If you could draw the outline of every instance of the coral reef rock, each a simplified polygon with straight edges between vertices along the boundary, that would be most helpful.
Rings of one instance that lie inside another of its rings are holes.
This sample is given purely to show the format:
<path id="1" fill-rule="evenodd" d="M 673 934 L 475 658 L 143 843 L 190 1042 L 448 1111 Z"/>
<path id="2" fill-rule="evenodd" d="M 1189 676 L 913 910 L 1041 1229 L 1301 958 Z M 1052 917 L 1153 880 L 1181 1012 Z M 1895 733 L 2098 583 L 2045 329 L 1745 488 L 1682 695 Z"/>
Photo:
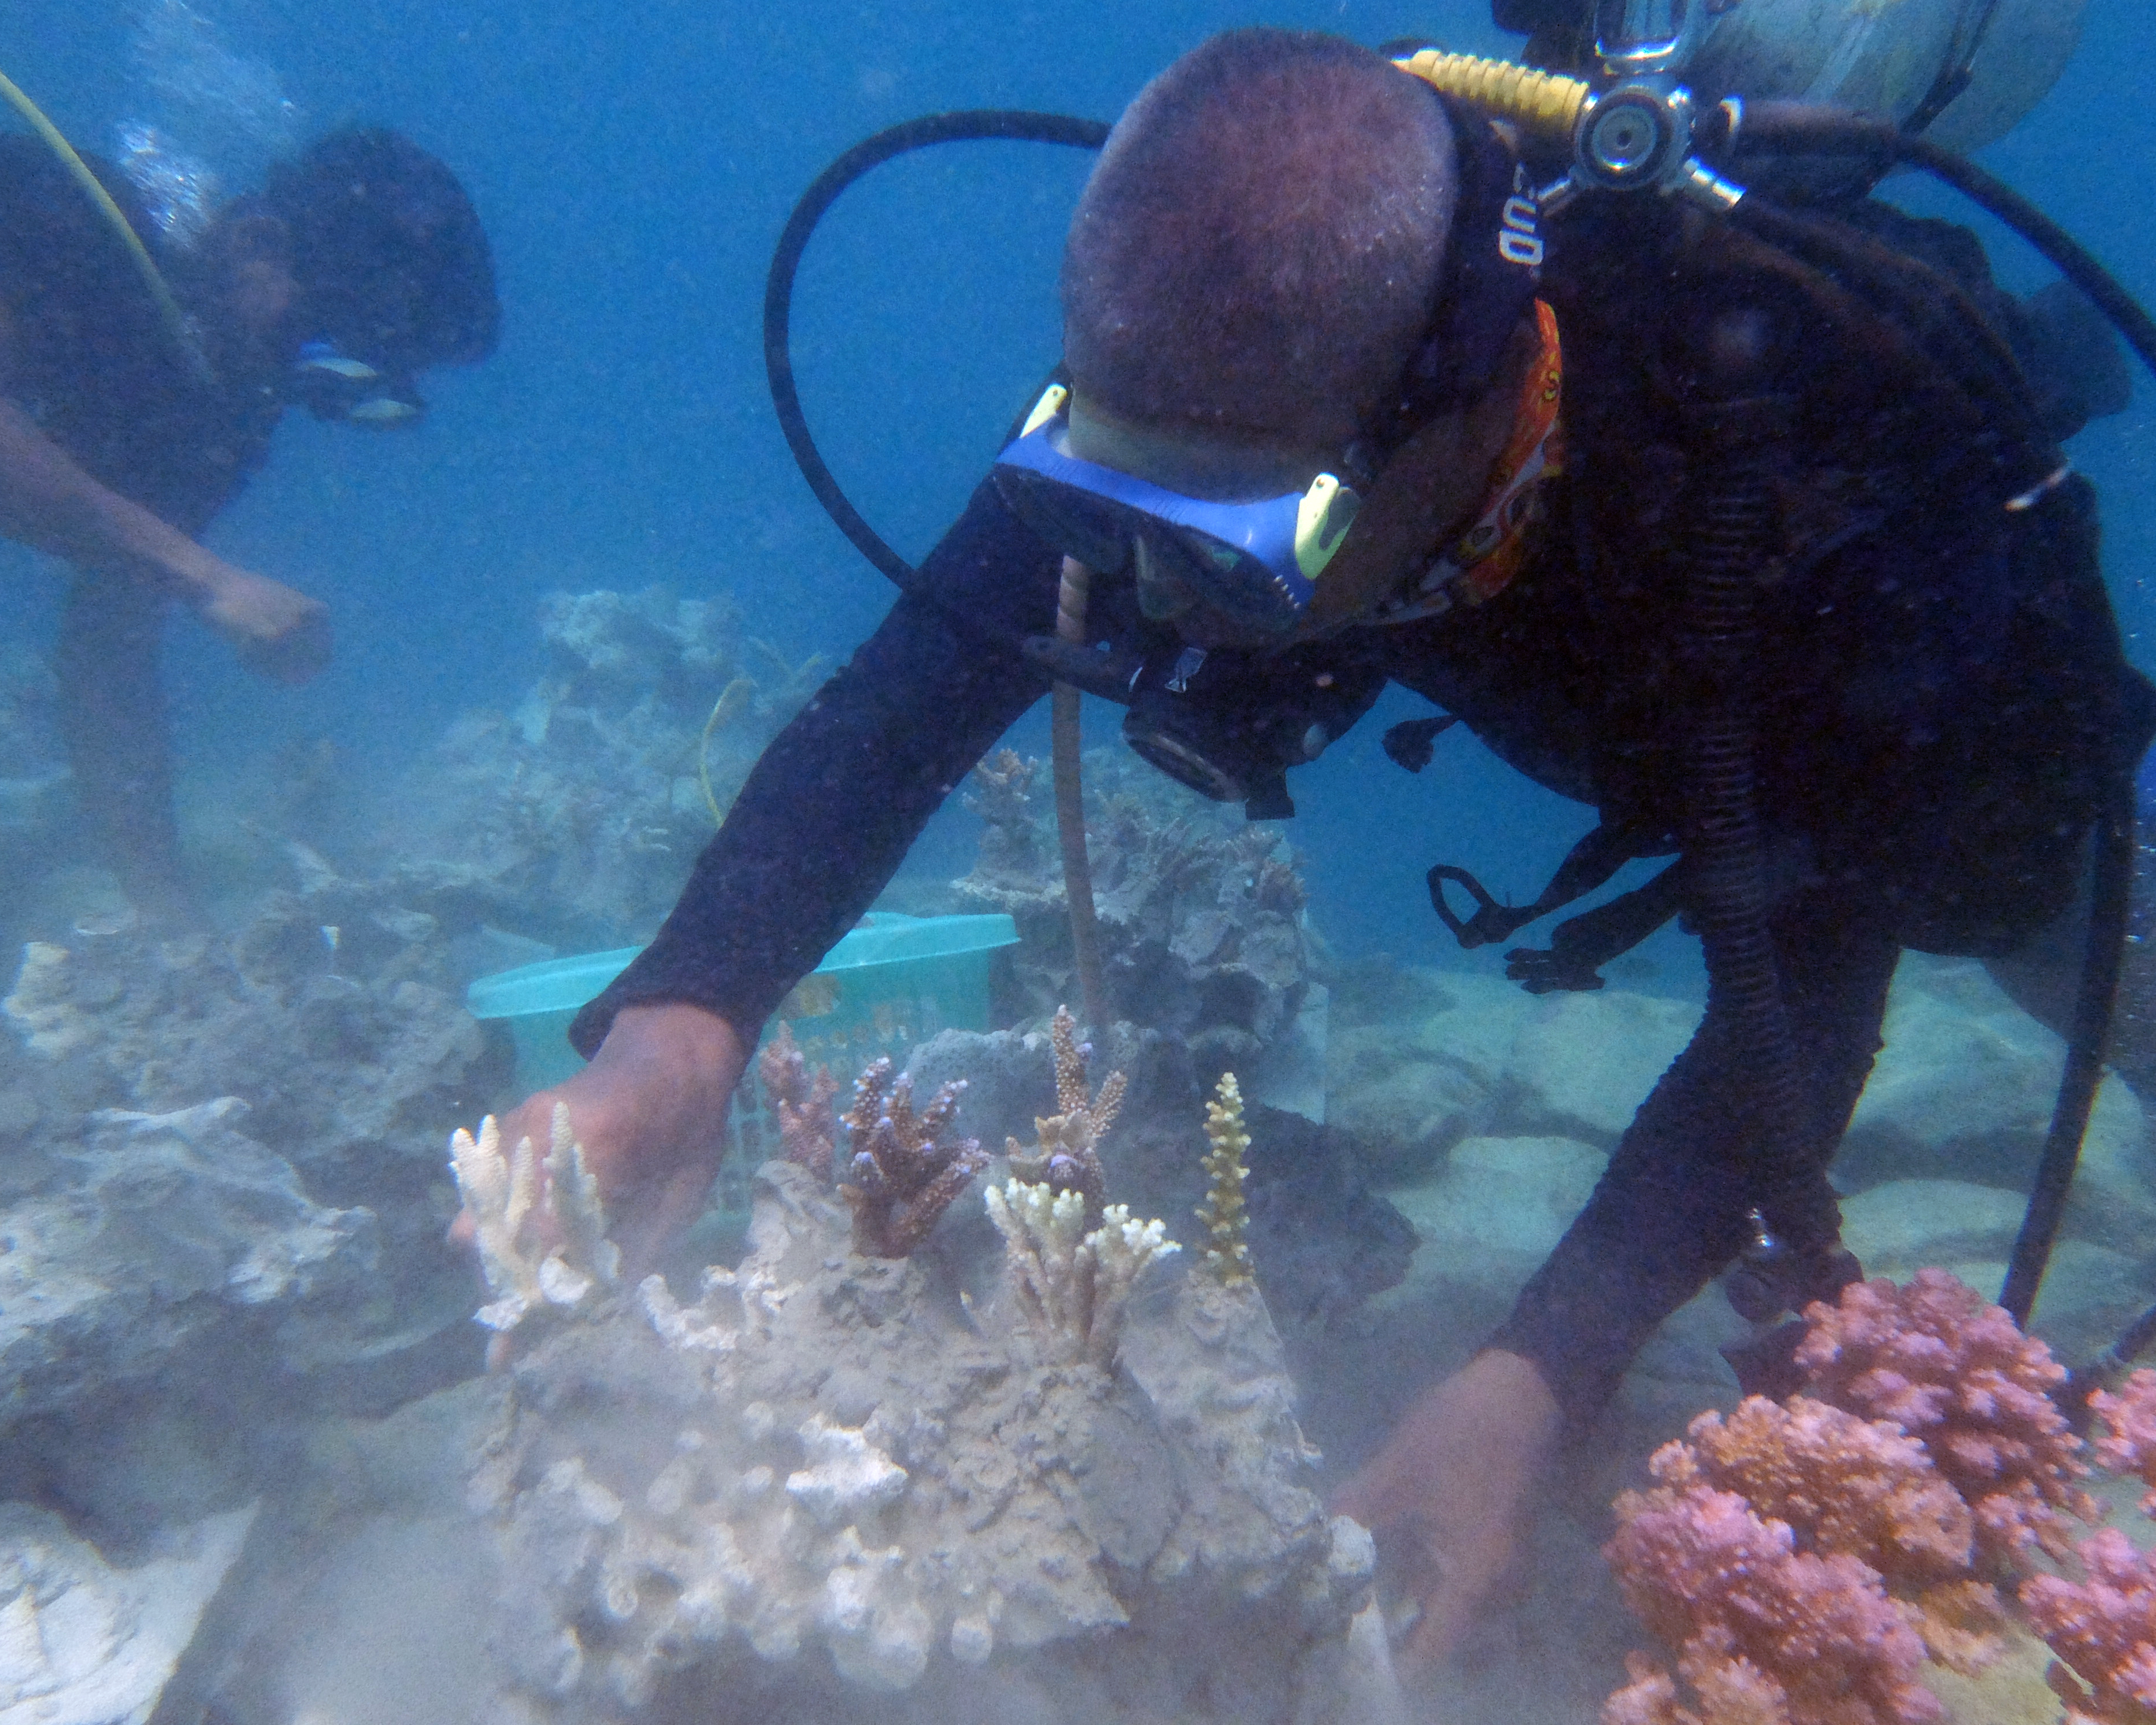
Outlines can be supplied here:
<path id="1" fill-rule="evenodd" d="M 0 1504 L 0 1714 L 8 1725 L 141 1725 L 149 1718 L 207 1606 L 238 1554 L 254 1514 L 252 1508 L 228 1512 L 159 1538 L 154 1548 L 124 1568 L 114 1565 L 53 1513 L 20 1504 Z"/>
<path id="2" fill-rule="evenodd" d="M 0 1011 L 0 1210 L 11 1214 L 0 1276 L 25 1277 L 33 1255 L 44 1302 L 8 1301 L 6 1322 L 18 1337 L 44 1332 L 60 1296 L 99 1300 L 123 1289 L 147 1303 L 146 1335 L 171 1312 L 242 1313 L 252 1335 L 277 1311 L 305 1317 L 280 1332 L 290 1363 L 350 1362 L 460 1324 L 470 1314 L 470 1269 L 443 1235 L 455 1207 L 438 1150 L 456 1122 L 477 1117 L 507 1067 L 462 1005 L 459 942 L 479 938 L 490 900 L 457 870 L 411 870 L 370 883 L 346 880 L 320 858 L 300 850 L 300 887 L 270 895 L 253 920 L 229 941 L 165 937 L 140 926 L 29 945 Z M 87 1386 L 156 1368 L 155 1348 L 134 1338 L 116 1307 L 110 1326 L 70 1332 L 67 1376 Z M 364 1296 L 322 1300 L 312 1291 L 359 1257 L 373 1254 L 381 1280 Z M 255 1278 L 241 1302 L 224 1279 L 252 1261 L 297 1266 Z M 130 1268 L 123 1241 L 140 1234 L 142 1269 Z"/>
<path id="3" fill-rule="evenodd" d="M 541 607 L 547 668 L 512 712 L 476 711 L 459 721 L 385 814 L 384 837 L 402 852 L 462 864 L 482 871 L 514 910 L 506 924 L 521 933 L 563 944 L 608 947 L 646 938 L 667 911 L 715 824 L 710 802 L 726 809 L 764 747 L 823 680 L 822 660 L 792 667 L 770 645 L 745 635 L 739 614 L 727 598 L 681 599 L 656 587 L 640 593 L 554 593 Z"/>
<path id="4" fill-rule="evenodd" d="M 1184 1037 L 1200 1065 L 1245 1072 L 1253 1099 L 1268 1100 L 1267 1081 L 1286 1073 L 1298 1056 L 1301 1014 L 1323 996 L 1310 980 L 1311 945 L 1304 919 L 1305 889 L 1289 850 L 1274 828 L 1252 824 L 1118 752 L 1086 756 L 1087 828 L 1105 984 L 1113 1016 Z M 975 771 L 967 798 L 985 824 L 977 866 L 954 887 L 968 908 L 1006 911 L 1019 927 L 1014 978 L 1028 1010 L 1045 1015 L 1075 987 L 1052 799 L 1042 766 L 1005 749 Z"/>
<path id="5" fill-rule="evenodd" d="M 1084 1361 L 1034 1363 L 998 1253 L 964 1261 L 938 1244 L 902 1260 L 850 1251 L 847 1213 L 800 1168 L 774 1160 L 758 1171 L 749 1255 L 736 1271 L 708 1271 L 699 1304 L 684 1308 L 657 1279 L 590 1321 L 557 1327 L 514 1366 L 509 1408 L 471 1483 L 470 1499 L 498 1527 L 509 1581 L 494 1638 L 503 1681 L 495 1717 L 567 1721 L 673 1717 L 681 1706 L 711 1725 L 774 1719 L 904 1725 L 955 1719 L 1332 1721 L 1377 1717 L 1352 1700 L 1350 1620 L 1368 1599 L 1373 1550 L 1361 1528 L 1327 1518 L 1314 1495 L 1280 1347 L 1257 1292 L 1165 1275 L 1147 1279 L 1129 1303 L 1116 1371 Z"/>
<path id="6" fill-rule="evenodd" d="M 181 1362 L 203 1363 L 198 1348 L 259 1349 L 265 1340 L 291 1364 L 305 1364 L 315 1342 L 306 1320 L 367 1299 L 377 1259 L 372 1212 L 326 1208 L 307 1197 L 288 1161 L 239 1132 L 246 1105 L 228 1096 L 164 1115 L 109 1110 L 90 1117 L 86 1139 L 61 1156 L 51 1189 L 20 1199 L 0 1212 L 0 1425 L 60 1409 L 84 1395 L 172 1373 Z"/>

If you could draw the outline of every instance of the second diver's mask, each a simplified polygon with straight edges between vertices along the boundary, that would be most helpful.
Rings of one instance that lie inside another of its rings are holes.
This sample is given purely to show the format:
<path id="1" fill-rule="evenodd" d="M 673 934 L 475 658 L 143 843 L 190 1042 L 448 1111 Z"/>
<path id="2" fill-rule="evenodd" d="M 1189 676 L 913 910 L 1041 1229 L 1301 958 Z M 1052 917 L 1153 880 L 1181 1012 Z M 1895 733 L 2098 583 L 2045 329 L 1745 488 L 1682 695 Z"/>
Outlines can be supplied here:
<path id="1" fill-rule="evenodd" d="M 344 353 L 332 342 L 318 339 L 303 344 L 287 377 L 287 397 L 320 418 L 377 430 L 413 427 L 426 412 L 426 403 L 408 379 L 390 377 L 372 365 Z"/>
<path id="2" fill-rule="evenodd" d="M 1241 642 L 1287 642 L 1306 623 L 1322 578 L 1347 537 L 1374 474 L 1360 465 L 1364 445 L 1383 458 L 1421 425 L 1479 398 L 1494 380 L 1515 331 L 1532 309 L 1543 249 L 1534 202 L 1511 151 L 1482 114 L 1440 94 L 1455 140 L 1460 178 L 1444 276 L 1423 341 L 1404 368 L 1394 402 L 1358 449 L 1289 490 L 1261 485 L 1198 496 L 1081 455 L 1072 448 L 1069 389 L 1052 383 L 998 458 L 993 475 L 1012 511 L 1053 547 L 1102 574 L 1132 573 L 1148 612 L 1164 621 L 1198 607 L 1226 620 Z"/>

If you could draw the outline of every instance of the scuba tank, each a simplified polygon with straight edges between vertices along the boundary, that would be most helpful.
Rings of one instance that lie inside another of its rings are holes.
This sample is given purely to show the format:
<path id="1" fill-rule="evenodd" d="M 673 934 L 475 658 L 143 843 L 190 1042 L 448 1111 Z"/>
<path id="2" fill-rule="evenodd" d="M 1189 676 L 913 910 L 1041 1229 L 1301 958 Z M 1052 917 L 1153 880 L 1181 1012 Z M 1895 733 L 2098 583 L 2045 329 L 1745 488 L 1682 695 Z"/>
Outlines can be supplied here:
<path id="1" fill-rule="evenodd" d="M 1712 102 L 1731 96 L 1790 99 L 1849 110 L 1925 132 L 1937 144 L 1966 153 L 2004 136 L 2051 90 L 2078 43 L 2085 0 L 1728 0 L 1718 10 L 1704 0 L 1709 17 L 1684 74 L 1696 92 Z M 1942 76 L 1960 88 L 1941 88 Z M 1919 125 L 1928 103 L 1933 112 Z"/>

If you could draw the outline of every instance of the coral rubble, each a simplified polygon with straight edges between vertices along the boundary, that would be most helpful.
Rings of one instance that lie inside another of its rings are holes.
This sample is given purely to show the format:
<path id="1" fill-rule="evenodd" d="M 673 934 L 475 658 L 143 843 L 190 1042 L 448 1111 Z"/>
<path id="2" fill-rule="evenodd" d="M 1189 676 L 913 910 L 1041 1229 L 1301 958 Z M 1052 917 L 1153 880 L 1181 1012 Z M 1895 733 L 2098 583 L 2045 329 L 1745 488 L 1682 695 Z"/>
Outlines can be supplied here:
<path id="1" fill-rule="evenodd" d="M 1086 1202 L 1082 1192 L 1013 1180 L 983 1194 L 988 1213 L 1006 1244 L 1010 1285 L 1044 1356 L 1071 1363 L 1085 1361 L 1104 1368 L 1114 1362 L 1127 1298 L 1137 1278 L 1151 1264 L 1179 1250 L 1158 1219 L 1139 1223 L 1121 1204 L 1106 1206 L 1101 1226 L 1086 1233 Z"/>
<path id="2" fill-rule="evenodd" d="M 1207 1103 L 1204 1128 L 1209 1147 L 1204 1164 L 1208 1178 L 1207 1194 L 1197 1213 L 1209 1237 L 1202 1260 L 1210 1272 L 1224 1284 L 1233 1286 L 1249 1281 L 1253 1273 L 1250 1253 L 1245 1237 L 1247 1221 L 1244 1186 L 1249 1171 L 1242 1159 L 1251 1142 L 1245 1127 L 1242 1100 L 1235 1073 L 1224 1073 L 1218 1082 L 1215 1098 Z"/>
<path id="3" fill-rule="evenodd" d="M 854 1103 L 843 1117 L 851 1136 L 847 1179 L 838 1189 L 853 1210 L 855 1248 L 867 1256 L 904 1258 L 925 1240 L 944 1211 L 988 1161 L 977 1140 L 944 1136 L 965 1089 L 963 1080 L 947 1084 L 917 1113 L 912 1105 L 911 1078 L 892 1076 L 893 1063 L 886 1055 L 870 1064 L 856 1081 Z"/>
<path id="4" fill-rule="evenodd" d="M 1122 1373 L 1034 1356 L 1023 1343 L 1015 1298 L 967 1303 L 940 1267 L 846 1251 L 847 1214 L 803 1169 L 775 1159 L 757 1173 L 749 1255 L 737 1270 L 710 1272 L 699 1304 L 680 1307 L 654 1276 L 639 1297 L 553 1328 L 515 1363 L 502 1426 L 481 1450 L 470 1492 L 500 1535 L 506 1584 L 493 1639 L 506 1711 L 567 1725 L 617 1719 L 689 1693 L 712 1725 L 748 1725 L 782 1689 L 796 1716 L 846 1725 L 918 1725 L 977 1714 L 989 1693 L 1004 1715 L 1059 1722 L 1125 1717 L 1133 1692 L 1178 1697 L 1178 1718 L 1252 1725 L 1353 1717 L 1326 1701 L 1373 1561 L 1367 1534 L 1327 1517 L 1311 1491 L 1278 1343 L 1255 1296 L 1229 1308 L 1209 1285 L 1126 1310 Z M 1080 1202 L 1040 1194 L 1070 1224 Z"/>
<path id="5" fill-rule="evenodd" d="M 538 1310 L 573 1311 L 618 1279 L 620 1254 L 605 1235 L 605 1219 L 597 1186 L 572 1128 L 567 1106 L 557 1101 L 552 1115 L 549 1147 L 542 1156 L 526 1136 L 505 1153 L 494 1116 L 485 1117 L 476 1138 L 459 1127 L 451 1137 L 451 1169 L 473 1224 L 483 1272 L 494 1301 L 477 1314 L 477 1322 L 498 1332 L 513 1329 Z"/>
<path id="6" fill-rule="evenodd" d="M 1097 1221 L 1105 1199 L 1105 1173 L 1098 1147 L 1121 1108 L 1127 1085 L 1124 1072 L 1111 1071 L 1095 1095 L 1087 1083 L 1087 1050 L 1077 1043 L 1075 1021 L 1066 1007 L 1059 1005 L 1050 1024 L 1057 1095 L 1057 1113 L 1035 1118 L 1035 1144 L 1023 1147 L 1014 1135 L 1006 1137 L 1006 1154 L 1014 1175 L 1024 1182 L 1045 1184 L 1057 1192 L 1075 1191 L 1082 1195 L 1089 1219 Z"/>

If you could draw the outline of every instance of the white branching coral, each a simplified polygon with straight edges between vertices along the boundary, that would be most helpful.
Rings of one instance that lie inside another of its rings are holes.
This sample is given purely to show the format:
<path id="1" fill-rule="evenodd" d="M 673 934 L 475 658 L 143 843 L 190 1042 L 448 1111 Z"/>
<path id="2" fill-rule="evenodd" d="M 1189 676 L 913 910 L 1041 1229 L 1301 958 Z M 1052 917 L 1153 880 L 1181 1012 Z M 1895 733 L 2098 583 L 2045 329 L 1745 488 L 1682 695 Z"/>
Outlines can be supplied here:
<path id="1" fill-rule="evenodd" d="M 896 1502 L 904 1491 L 909 1475 L 872 1441 L 864 1430 L 831 1424 L 820 1414 L 814 1414 L 798 1430 L 809 1465 L 788 1476 L 784 1489 L 827 1530 L 852 1523 Z"/>
<path id="2" fill-rule="evenodd" d="M 573 1133 L 567 1106 L 557 1104 L 552 1117 L 549 1145 L 542 1158 L 527 1136 L 505 1153 L 496 1119 L 485 1117 L 476 1137 L 460 1128 L 452 1133 L 450 1166 L 466 1209 L 473 1219 L 482 1268 L 493 1301 L 476 1314 L 477 1322 L 499 1332 L 513 1329 L 535 1310 L 577 1308 L 601 1288 L 613 1286 L 619 1277 L 619 1250 L 605 1237 L 605 1219 L 598 1186 Z"/>
<path id="3" fill-rule="evenodd" d="M 984 1194 L 988 1214 L 1005 1240 L 1011 1284 L 1022 1312 L 1044 1351 L 1067 1363 L 1089 1362 L 1106 1369 L 1115 1358 L 1126 1301 L 1139 1275 L 1154 1261 L 1181 1250 L 1167 1238 L 1161 1220 L 1134 1221 L 1126 1205 L 1107 1205 L 1100 1228 L 1086 1232 L 1084 1194 L 1012 1179 Z"/>

